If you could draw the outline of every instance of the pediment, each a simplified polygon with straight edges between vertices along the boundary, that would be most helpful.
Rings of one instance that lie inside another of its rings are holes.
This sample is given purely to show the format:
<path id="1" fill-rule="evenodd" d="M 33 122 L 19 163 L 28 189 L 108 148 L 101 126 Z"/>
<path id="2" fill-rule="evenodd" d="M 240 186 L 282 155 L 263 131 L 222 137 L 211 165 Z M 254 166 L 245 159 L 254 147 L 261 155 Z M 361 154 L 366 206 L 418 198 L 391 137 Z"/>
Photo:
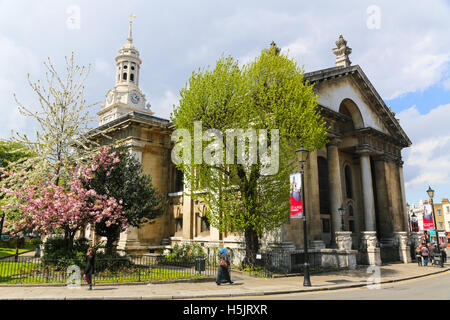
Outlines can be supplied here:
<path id="1" fill-rule="evenodd" d="M 344 102 L 347 107 L 353 110 L 352 116 L 355 125 L 355 129 L 362 130 L 369 128 L 391 137 L 396 141 L 399 146 L 406 147 L 411 146 L 411 141 L 401 127 L 399 121 L 395 118 L 395 114 L 388 108 L 384 102 L 359 66 L 356 65 L 348 67 L 337 67 L 306 73 L 305 74 L 304 80 L 314 84 L 314 89 L 319 98 L 319 104 L 332 112 L 340 113 L 341 106 Z M 353 115 L 357 113 L 354 110 L 358 110 L 360 114 L 360 119 Z"/>

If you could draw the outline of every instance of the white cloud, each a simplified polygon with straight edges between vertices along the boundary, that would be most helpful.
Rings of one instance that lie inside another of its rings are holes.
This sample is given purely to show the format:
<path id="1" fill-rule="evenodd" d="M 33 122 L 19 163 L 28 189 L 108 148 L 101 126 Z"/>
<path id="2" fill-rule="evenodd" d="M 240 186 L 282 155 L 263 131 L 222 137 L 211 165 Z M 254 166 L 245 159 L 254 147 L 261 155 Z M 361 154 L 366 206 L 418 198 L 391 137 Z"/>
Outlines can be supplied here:
<path id="1" fill-rule="evenodd" d="M 170 90 L 166 90 L 163 95 L 164 96 L 153 99 L 150 98 L 151 107 L 151 111 L 155 113 L 156 116 L 161 117 L 167 119 L 169 119 L 170 115 L 173 110 L 173 106 L 178 104 L 180 98 Z"/>
<path id="2" fill-rule="evenodd" d="M 417 189 L 423 188 L 427 185 L 439 185 L 443 188 L 448 188 L 448 181 L 450 181 L 450 132 L 448 129 L 448 119 L 450 119 L 450 104 L 440 106 L 424 114 L 420 114 L 414 106 L 397 114 L 405 131 L 413 142 L 412 146 L 404 150 L 403 154 L 405 163 L 405 184 L 406 188 Z"/>

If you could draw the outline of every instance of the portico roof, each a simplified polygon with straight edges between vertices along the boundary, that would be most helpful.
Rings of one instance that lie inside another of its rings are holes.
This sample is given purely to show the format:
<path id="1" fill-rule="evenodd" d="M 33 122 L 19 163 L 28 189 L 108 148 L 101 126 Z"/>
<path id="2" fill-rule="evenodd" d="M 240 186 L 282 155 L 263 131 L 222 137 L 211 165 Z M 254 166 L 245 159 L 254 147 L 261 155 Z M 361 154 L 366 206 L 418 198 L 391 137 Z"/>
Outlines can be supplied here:
<path id="1" fill-rule="evenodd" d="M 375 111 L 385 124 L 389 131 L 398 141 L 401 146 L 405 147 L 409 147 L 412 143 L 409 138 L 401 127 L 398 121 L 395 117 L 395 115 L 385 103 L 358 64 L 353 66 L 343 67 L 335 67 L 309 72 L 304 74 L 304 80 L 312 84 L 318 83 L 333 79 L 344 77 L 352 77 L 355 81 L 361 90 L 369 100 Z"/>

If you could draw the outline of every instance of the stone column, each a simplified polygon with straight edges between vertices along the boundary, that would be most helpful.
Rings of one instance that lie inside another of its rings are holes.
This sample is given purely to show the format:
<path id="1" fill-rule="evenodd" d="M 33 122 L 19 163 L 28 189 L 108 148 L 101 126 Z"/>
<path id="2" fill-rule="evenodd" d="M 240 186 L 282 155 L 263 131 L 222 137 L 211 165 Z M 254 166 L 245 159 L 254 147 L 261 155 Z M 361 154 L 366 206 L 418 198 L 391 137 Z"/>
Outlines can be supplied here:
<path id="1" fill-rule="evenodd" d="M 381 242 L 385 243 L 392 242 L 393 234 L 393 227 L 394 221 L 392 213 L 390 207 L 390 195 L 388 191 L 387 177 L 387 164 L 388 158 L 383 155 L 374 158 L 375 171 L 377 202 L 378 211 L 377 214 L 379 222 L 378 227 L 379 227 L 378 234 Z"/>
<path id="2" fill-rule="evenodd" d="M 320 206 L 318 178 L 317 149 L 310 153 L 307 163 L 305 173 L 305 195 L 307 208 L 308 237 L 310 240 L 308 245 L 311 250 L 318 250 L 326 247 L 325 242 L 321 238 L 322 226 L 320 216 Z"/>
<path id="3" fill-rule="evenodd" d="M 327 146 L 328 165 L 329 177 L 330 201 L 330 207 L 332 219 L 332 232 L 331 236 L 334 243 L 335 234 L 336 231 L 341 231 L 341 219 L 338 210 L 343 203 L 341 178 L 340 171 L 340 167 L 338 147 L 339 140 L 333 139 Z"/>
<path id="4" fill-rule="evenodd" d="M 411 261 L 411 257 L 410 248 L 408 245 L 408 233 L 406 232 L 395 232 L 395 240 L 394 242 L 396 246 L 398 246 L 400 260 L 404 263 L 410 263 Z"/>
<path id="5" fill-rule="evenodd" d="M 403 230 L 408 230 L 408 220 L 407 216 L 406 199 L 405 189 L 404 185 L 403 166 L 403 161 L 399 160 L 397 163 L 398 165 L 399 179 L 401 192 L 401 196 L 402 202 L 401 200 L 402 207 L 401 211 L 403 227 Z"/>
<path id="6" fill-rule="evenodd" d="M 337 249 L 340 250 L 351 250 L 352 248 L 352 236 L 351 238 L 352 232 L 350 231 L 337 231 L 336 233 L 336 237 Z"/>
<path id="7" fill-rule="evenodd" d="M 361 254 L 363 254 L 363 263 L 374 266 L 381 266 L 381 256 L 380 249 L 377 245 L 376 231 L 363 231 L 361 239 Z"/>
<path id="8" fill-rule="evenodd" d="M 371 171 L 370 158 L 368 152 L 360 152 L 360 159 L 362 187 L 364 209 L 365 227 L 366 231 L 376 231 L 375 216 L 375 212 L 373 190 L 372 178 Z"/>

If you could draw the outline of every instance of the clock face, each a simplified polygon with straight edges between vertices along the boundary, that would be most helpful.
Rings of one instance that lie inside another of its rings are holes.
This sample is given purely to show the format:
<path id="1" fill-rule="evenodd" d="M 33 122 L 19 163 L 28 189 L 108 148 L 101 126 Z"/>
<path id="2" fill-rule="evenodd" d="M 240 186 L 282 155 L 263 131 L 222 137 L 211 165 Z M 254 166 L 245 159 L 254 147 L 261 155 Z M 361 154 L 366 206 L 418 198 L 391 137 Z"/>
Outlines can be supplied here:
<path id="1" fill-rule="evenodd" d="M 131 98 L 132 102 L 136 104 L 137 103 L 139 102 L 140 98 L 140 97 L 139 93 L 138 93 L 134 91 L 134 92 L 131 93 Z"/>

